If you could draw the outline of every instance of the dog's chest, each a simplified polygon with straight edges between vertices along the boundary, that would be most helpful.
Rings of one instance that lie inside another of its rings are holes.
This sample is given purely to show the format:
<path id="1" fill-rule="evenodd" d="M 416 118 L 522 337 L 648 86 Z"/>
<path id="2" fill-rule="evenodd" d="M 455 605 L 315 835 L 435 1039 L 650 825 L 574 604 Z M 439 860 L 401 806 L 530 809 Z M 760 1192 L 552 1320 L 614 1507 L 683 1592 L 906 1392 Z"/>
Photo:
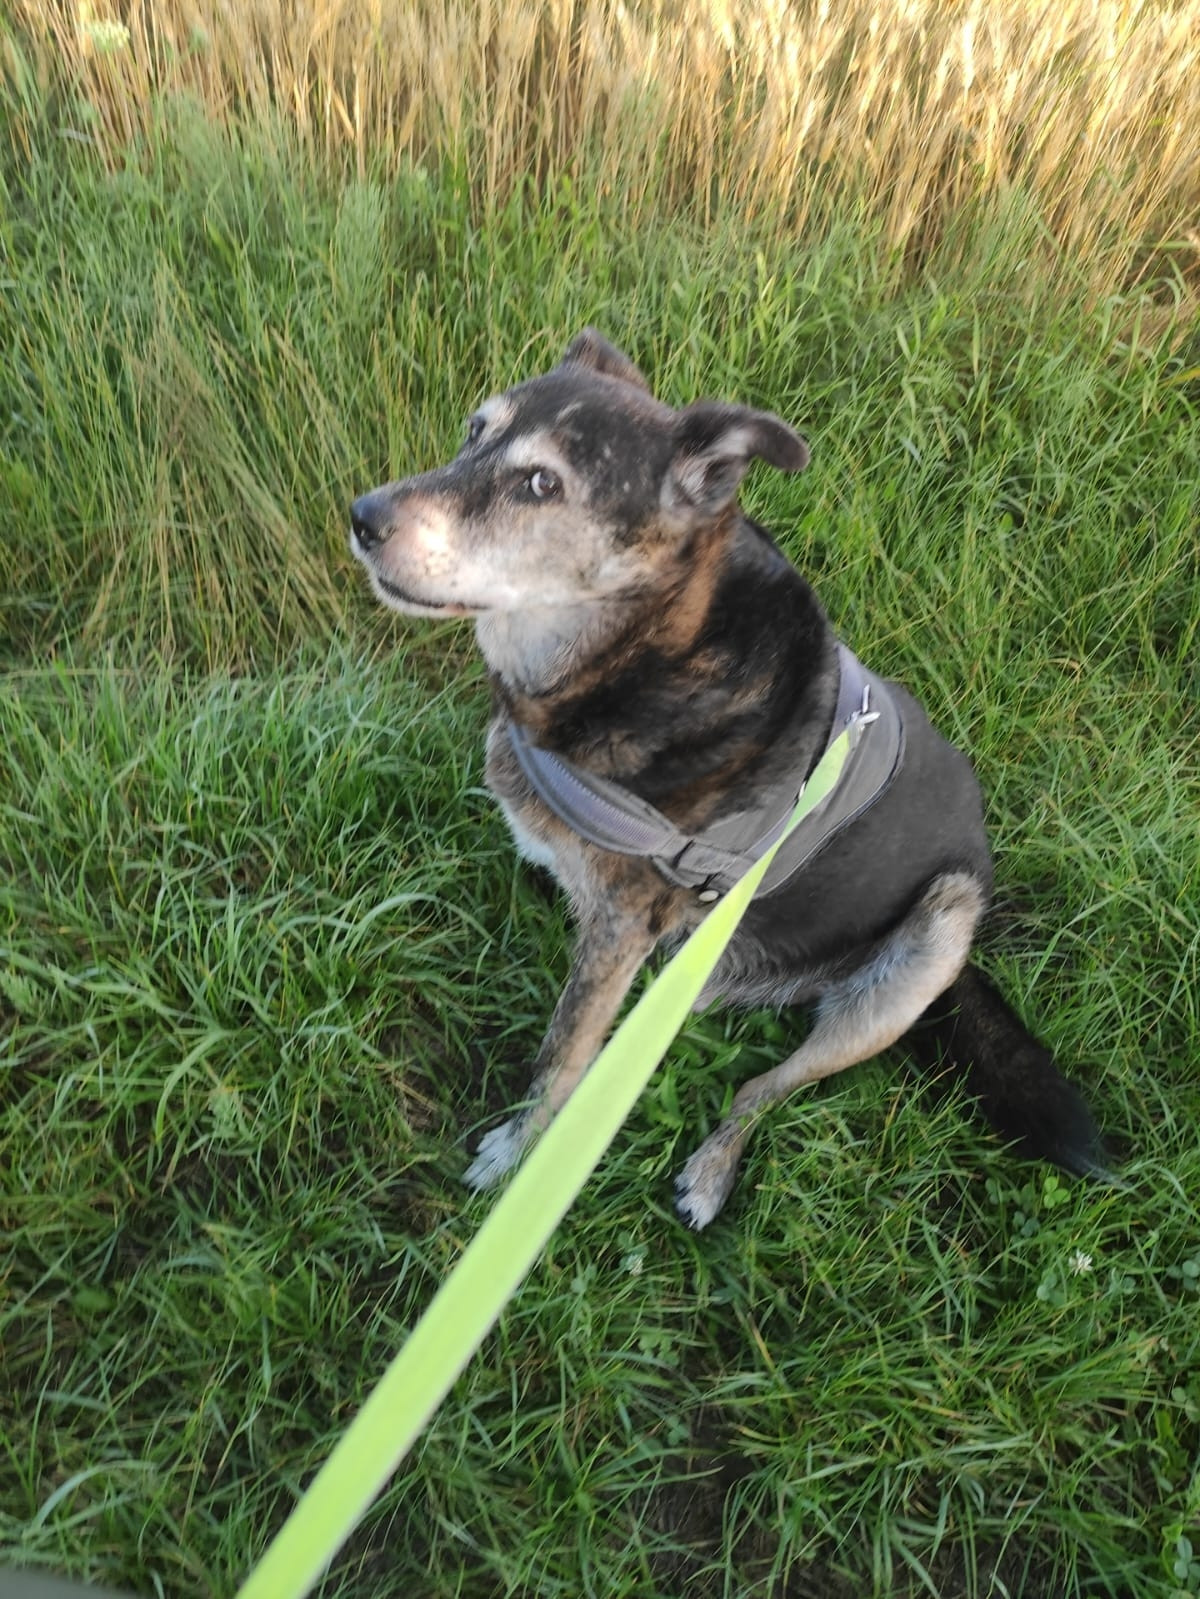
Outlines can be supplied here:
<path id="1" fill-rule="evenodd" d="M 500 801 L 506 820 L 519 854 L 525 859 L 558 875 L 558 865 L 556 852 L 548 840 L 540 836 L 527 826 L 516 809 L 501 797 Z"/>

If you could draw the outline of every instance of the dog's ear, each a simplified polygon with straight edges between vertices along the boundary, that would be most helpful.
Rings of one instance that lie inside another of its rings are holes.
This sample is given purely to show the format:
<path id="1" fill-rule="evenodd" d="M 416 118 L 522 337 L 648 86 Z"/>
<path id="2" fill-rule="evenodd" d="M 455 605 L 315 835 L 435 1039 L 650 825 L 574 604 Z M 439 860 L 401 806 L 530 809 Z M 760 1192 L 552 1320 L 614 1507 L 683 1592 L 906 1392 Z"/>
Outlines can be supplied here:
<path id="1" fill-rule="evenodd" d="M 711 516 L 731 502 L 752 459 L 760 458 L 784 472 L 795 473 L 807 467 L 810 452 L 804 438 L 772 413 L 711 401 L 699 401 L 678 412 L 675 433 L 675 451 L 663 486 L 663 502 L 668 510 L 694 511 Z"/>
<path id="2" fill-rule="evenodd" d="M 588 367 L 604 375 L 618 379 L 650 392 L 648 382 L 633 361 L 594 328 L 586 327 L 569 344 L 562 359 L 562 365 L 574 364 Z"/>

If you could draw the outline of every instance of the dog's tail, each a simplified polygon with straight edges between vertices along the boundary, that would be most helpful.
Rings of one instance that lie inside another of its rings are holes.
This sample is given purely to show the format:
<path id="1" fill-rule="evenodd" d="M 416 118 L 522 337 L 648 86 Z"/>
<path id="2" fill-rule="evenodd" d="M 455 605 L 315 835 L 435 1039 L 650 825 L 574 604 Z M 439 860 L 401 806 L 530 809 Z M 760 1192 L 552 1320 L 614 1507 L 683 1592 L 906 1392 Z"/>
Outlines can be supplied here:
<path id="1" fill-rule="evenodd" d="M 1049 1051 L 1029 1033 L 990 980 L 969 963 L 942 996 L 927 1010 L 905 1041 L 918 1060 L 928 1067 L 950 1067 L 996 1133 L 1031 1157 L 1044 1159 L 1073 1174 L 1115 1183 L 1100 1130 L 1082 1094 L 1059 1072 Z"/>

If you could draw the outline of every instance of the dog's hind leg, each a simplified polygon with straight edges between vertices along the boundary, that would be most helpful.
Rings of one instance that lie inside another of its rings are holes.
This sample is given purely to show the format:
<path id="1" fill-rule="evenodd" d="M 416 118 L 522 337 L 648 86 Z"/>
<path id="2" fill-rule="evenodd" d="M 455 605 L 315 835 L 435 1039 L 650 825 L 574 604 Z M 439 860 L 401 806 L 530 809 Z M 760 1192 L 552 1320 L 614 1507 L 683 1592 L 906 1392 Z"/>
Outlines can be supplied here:
<path id="1" fill-rule="evenodd" d="M 756 1114 L 801 1086 L 833 1074 L 874 1055 L 897 1040 L 956 977 L 965 962 L 984 901 L 983 888 L 972 874 L 958 872 L 937 877 L 864 969 L 824 990 L 816 1003 L 813 1026 L 803 1045 L 781 1065 L 745 1083 L 734 1098 L 731 1113 L 690 1158 L 676 1180 L 676 1205 L 682 1218 L 694 1229 L 703 1228 L 719 1213 L 732 1188 L 742 1152 Z"/>
<path id="2" fill-rule="evenodd" d="M 517 1163 L 527 1144 L 557 1113 L 593 1061 L 637 973 L 658 942 L 659 931 L 644 922 L 604 918 L 583 926 L 571 971 L 536 1059 L 534 1075 L 526 1106 L 483 1137 L 463 1180 L 476 1191 L 492 1187 Z"/>

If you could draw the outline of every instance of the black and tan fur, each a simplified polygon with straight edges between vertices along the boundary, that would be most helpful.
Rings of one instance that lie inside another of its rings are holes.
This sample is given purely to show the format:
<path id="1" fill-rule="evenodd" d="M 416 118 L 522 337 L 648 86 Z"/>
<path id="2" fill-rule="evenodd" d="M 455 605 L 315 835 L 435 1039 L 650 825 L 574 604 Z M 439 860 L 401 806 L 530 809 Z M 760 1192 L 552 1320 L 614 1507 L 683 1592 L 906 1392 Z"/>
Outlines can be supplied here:
<path id="1" fill-rule="evenodd" d="M 353 504 L 351 543 L 384 604 L 421 616 L 472 616 L 494 690 L 486 772 L 523 854 L 551 869 L 570 897 L 580 932 L 572 970 L 537 1057 L 527 1106 L 484 1137 L 466 1180 L 483 1188 L 501 1179 L 587 1071 L 644 960 L 694 927 L 707 910 L 692 890 L 670 885 L 650 861 L 602 850 L 573 833 L 535 794 L 515 761 L 505 729 L 515 719 L 534 743 L 638 794 L 690 832 L 745 808 L 785 770 L 808 773 L 823 751 L 833 718 L 838 678 L 835 635 L 811 587 L 737 504 L 737 487 L 753 458 L 793 473 L 808 464 L 807 444 L 775 415 L 704 400 L 677 411 L 655 399 L 637 367 L 593 330 L 584 330 L 555 369 L 486 402 L 470 421 L 466 442 L 448 465 L 367 493 Z M 1002 1136 L 1075 1172 L 1100 1171 L 1104 1152 L 1087 1106 L 967 957 L 992 881 L 978 786 L 967 758 L 940 737 L 914 699 L 896 686 L 907 736 L 904 764 L 881 798 L 779 892 L 754 901 L 703 1000 L 811 1006 L 814 1023 L 806 1040 L 785 1062 L 741 1087 L 729 1116 L 692 1156 L 677 1179 L 677 1207 L 691 1226 L 704 1227 L 725 1203 L 755 1114 L 786 1093 L 878 1053 L 926 1017 L 917 1048 L 944 1047 Z"/>

